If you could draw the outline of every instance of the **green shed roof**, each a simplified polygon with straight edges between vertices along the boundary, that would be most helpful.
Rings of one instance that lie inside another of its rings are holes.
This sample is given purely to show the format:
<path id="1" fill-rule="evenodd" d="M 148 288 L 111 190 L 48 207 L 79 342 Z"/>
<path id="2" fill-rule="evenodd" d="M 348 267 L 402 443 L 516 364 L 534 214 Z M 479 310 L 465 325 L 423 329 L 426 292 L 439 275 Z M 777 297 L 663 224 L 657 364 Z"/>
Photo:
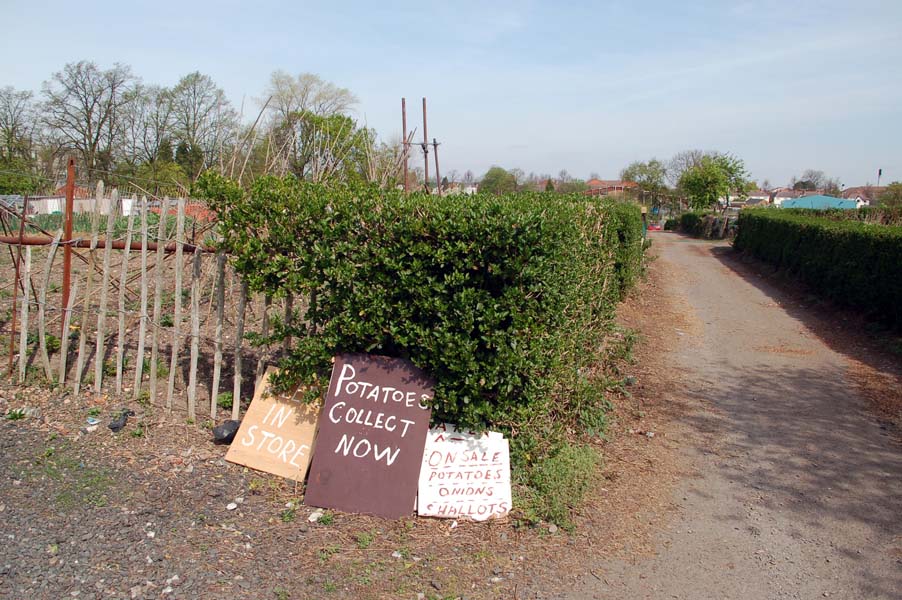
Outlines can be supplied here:
<path id="1" fill-rule="evenodd" d="M 826 209 L 856 209 L 857 205 L 856 201 L 821 195 L 813 195 L 792 199 L 784 200 L 781 205 L 782 208 L 789 208 Z"/>

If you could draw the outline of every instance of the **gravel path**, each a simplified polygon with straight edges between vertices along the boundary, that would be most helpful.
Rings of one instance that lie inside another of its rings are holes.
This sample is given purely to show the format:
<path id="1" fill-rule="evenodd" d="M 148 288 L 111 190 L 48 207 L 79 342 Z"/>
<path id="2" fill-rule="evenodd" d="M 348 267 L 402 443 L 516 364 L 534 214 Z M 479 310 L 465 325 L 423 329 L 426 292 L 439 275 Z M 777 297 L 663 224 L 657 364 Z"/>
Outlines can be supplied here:
<path id="1" fill-rule="evenodd" d="M 682 598 L 686 599 L 765 598 L 809 598 L 886 599 L 902 597 L 902 446 L 869 412 L 847 373 L 848 358 L 824 344 L 804 323 L 805 310 L 749 269 L 725 246 L 661 233 L 653 238 L 668 276 L 665 286 L 688 305 L 689 328 L 671 331 L 678 339 L 668 358 L 682 373 L 680 389 L 672 391 L 688 400 L 690 409 L 676 426 L 682 433 L 682 452 L 696 473 L 677 486 L 674 498 L 679 514 L 659 535 L 657 554 L 649 559 L 603 561 L 563 598 Z"/>

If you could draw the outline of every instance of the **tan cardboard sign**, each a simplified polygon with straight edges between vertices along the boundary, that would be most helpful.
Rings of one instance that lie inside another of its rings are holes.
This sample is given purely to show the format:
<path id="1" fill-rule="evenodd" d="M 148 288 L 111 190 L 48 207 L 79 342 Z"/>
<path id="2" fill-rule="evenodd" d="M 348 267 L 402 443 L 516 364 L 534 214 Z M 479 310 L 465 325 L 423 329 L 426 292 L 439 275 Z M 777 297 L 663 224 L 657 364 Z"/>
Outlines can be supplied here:
<path id="1" fill-rule="evenodd" d="M 297 390 L 291 395 L 274 395 L 269 389 L 270 377 L 278 371 L 271 366 L 266 371 L 257 385 L 253 399 L 226 456 L 226 460 L 255 469 L 279 475 L 303 483 L 310 460 L 316 428 L 316 423 L 320 410 L 319 405 L 308 405 L 295 398 Z"/>
<path id="2" fill-rule="evenodd" d="M 508 514 L 512 505 L 509 449 L 508 441 L 499 432 L 489 432 L 478 434 L 468 431 L 459 431 L 452 425 L 444 424 L 432 429 L 428 432 L 419 482 L 417 511 L 419 515 L 448 518 L 468 518 L 479 521 L 502 517 Z"/>
<path id="3" fill-rule="evenodd" d="M 411 514 L 415 506 L 417 483 L 431 412 L 428 402 L 433 397 L 433 382 L 426 374 L 407 360 L 366 354 L 347 354 L 336 357 L 329 388 L 320 419 L 316 452 L 313 458 L 304 501 L 308 505 L 393 518 Z"/>

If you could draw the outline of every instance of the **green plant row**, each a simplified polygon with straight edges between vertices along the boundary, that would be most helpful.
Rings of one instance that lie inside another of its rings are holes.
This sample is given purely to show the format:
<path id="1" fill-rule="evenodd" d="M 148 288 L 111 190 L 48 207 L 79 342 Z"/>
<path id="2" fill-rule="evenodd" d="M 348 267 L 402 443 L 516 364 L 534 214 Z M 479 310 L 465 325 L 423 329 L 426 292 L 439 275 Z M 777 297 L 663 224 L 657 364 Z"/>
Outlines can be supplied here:
<path id="1" fill-rule="evenodd" d="M 902 227 L 873 224 L 857 220 L 839 220 L 805 212 L 758 209 L 746 209 L 740 213 L 739 230 L 734 246 L 795 275 L 824 297 L 882 321 L 897 329 L 902 328 Z"/>

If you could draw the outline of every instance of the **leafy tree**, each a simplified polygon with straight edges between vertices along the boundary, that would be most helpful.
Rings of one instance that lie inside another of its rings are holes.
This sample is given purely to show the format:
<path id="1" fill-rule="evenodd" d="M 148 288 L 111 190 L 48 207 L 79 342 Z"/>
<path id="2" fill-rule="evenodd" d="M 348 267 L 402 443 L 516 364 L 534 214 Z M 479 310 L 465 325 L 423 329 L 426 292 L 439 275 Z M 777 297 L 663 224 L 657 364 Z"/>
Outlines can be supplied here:
<path id="1" fill-rule="evenodd" d="M 883 192 L 879 195 L 878 200 L 880 206 L 891 208 L 902 208 L 902 183 L 898 182 L 894 182 L 889 184 Z"/>
<path id="2" fill-rule="evenodd" d="M 635 161 L 621 171 L 620 178 L 625 181 L 630 181 L 638 184 L 640 190 L 649 193 L 660 193 L 666 191 L 666 168 L 663 162 L 656 159 L 652 159 L 646 162 Z"/>
<path id="3" fill-rule="evenodd" d="M 281 144 L 284 149 L 280 157 L 287 171 L 299 178 L 314 181 L 358 181 L 364 178 L 368 151 L 375 139 L 375 132 L 365 128 L 358 128 L 357 123 L 348 116 L 336 113 L 324 116 L 308 111 L 296 114 L 291 114 L 278 130 L 278 138 L 285 141 Z"/>
<path id="4" fill-rule="evenodd" d="M 32 91 L 17 91 L 9 85 L 0 89 L 0 158 L 12 159 L 14 157 L 29 158 L 35 127 L 35 120 Z"/>
<path id="5" fill-rule="evenodd" d="M 480 183 L 480 192 L 499 195 L 516 191 L 517 186 L 516 177 L 504 169 L 497 166 L 492 166 L 483 177 Z"/>
<path id="6" fill-rule="evenodd" d="M 199 147 L 184 140 L 178 143 L 175 153 L 175 162 L 184 172 L 193 176 L 202 171 L 204 164 L 204 159 L 203 152 Z"/>
<path id="7" fill-rule="evenodd" d="M 550 177 L 546 180 L 545 189 L 544 191 L 549 192 L 554 192 L 555 188 L 553 182 Z"/>
<path id="8" fill-rule="evenodd" d="M 31 169 L 28 161 L 20 157 L 16 157 L 8 158 L 0 156 L 0 194 L 30 194 L 37 190 L 37 179 L 31 175 Z"/>
<path id="9" fill-rule="evenodd" d="M 679 181 L 679 188 L 688 196 L 691 207 L 697 209 L 704 209 L 715 205 L 720 198 L 724 198 L 732 194 L 737 194 L 741 196 L 747 193 L 750 185 L 744 163 L 741 159 L 728 155 L 708 155 L 701 158 L 697 165 L 686 170 Z"/>

